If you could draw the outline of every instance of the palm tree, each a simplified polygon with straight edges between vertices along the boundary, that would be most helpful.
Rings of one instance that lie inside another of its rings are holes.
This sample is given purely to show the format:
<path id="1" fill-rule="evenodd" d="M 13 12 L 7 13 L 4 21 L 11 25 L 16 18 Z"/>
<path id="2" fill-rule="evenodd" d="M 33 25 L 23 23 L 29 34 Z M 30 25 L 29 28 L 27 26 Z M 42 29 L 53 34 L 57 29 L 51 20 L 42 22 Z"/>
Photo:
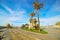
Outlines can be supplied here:
<path id="1" fill-rule="evenodd" d="M 32 13 L 30 13 L 31 18 L 30 19 L 30 23 L 32 23 L 33 19 L 34 14 L 35 15 L 33 11 Z"/>
<path id="2" fill-rule="evenodd" d="M 33 11 L 32 13 L 30 13 L 31 18 L 33 18 L 34 14 L 35 15 Z"/>
<path id="3" fill-rule="evenodd" d="M 36 9 L 36 13 L 38 17 L 38 25 L 39 29 L 37 30 L 40 30 L 40 22 L 39 18 L 38 9 L 40 9 L 43 5 L 43 3 L 38 4 L 38 2 L 34 2 L 33 7 L 34 5 L 34 9 Z M 36 1 L 37 1 L 38 0 L 36 0 Z"/>
<path id="4" fill-rule="evenodd" d="M 37 26 L 36 25 L 37 21 L 35 17 L 33 20 L 33 26 L 36 30 L 37 28 L 36 29 Z"/>
<path id="5" fill-rule="evenodd" d="M 26 25 L 22 24 L 21 28 L 25 28 L 25 26 Z"/>
<path id="6" fill-rule="evenodd" d="M 33 19 L 34 13 L 33 12 L 31 14 L 30 12 L 31 19 L 30 17 L 30 22 L 31 24 Z"/>
<path id="7" fill-rule="evenodd" d="M 10 28 L 11 27 L 10 24 L 7 24 L 7 27 Z"/>
<path id="8" fill-rule="evenodd" d="M 30 23 L 33 28 L 33 16 L 35 15 L 33 11 L 32 13 L 30 13 L 31 18 L 30 19 Z"/>

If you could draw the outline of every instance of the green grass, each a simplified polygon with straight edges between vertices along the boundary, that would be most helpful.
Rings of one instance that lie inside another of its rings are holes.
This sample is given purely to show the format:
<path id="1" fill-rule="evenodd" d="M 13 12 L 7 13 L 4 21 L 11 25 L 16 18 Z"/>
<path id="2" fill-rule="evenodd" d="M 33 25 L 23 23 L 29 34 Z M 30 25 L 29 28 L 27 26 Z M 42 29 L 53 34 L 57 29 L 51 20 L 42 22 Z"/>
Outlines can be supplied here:
<path id="1" fill-rule="evenodd" d="M 22 28 L 22 30 L 24 30 L 37 33 L 45 34 L 49 33 L 47 32 L 42 29 L 40 29 L 40 31 L 34 29 L 30 29 Z"/>
<path id="2" fill-rule="evenodd" d="M 40 29 L 40 33 L 45 34 L 49 33 L 45 31 L 46 30 Z"/>

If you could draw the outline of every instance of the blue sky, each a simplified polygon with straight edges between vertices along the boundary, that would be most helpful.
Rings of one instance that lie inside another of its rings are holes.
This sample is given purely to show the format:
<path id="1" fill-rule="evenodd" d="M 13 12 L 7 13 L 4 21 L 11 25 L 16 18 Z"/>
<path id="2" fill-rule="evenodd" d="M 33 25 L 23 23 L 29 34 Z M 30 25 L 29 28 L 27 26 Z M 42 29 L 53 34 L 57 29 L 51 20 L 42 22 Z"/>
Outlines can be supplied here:
<path id="1" fill-rule="evenodd" d="M 18 26 L 20 26 L 22 24 L 29 23 L 29 18 L 30 18 L 29 14 L 34 11 L 33 6 L 33 2 L 36 0 L 0 0 L 0 23 L 1 27 L 3 25 L 5 25 L 9 23 L 12 25 L 12 24 Z M 43 2 L 43 4 L 44 4 L 42 8 L 38 10 L 39 16 L 40 14 L 40 19 L 41 25 L 53 25 L 57 22 L 60 21 L 60 0 L 38 0 L 39 3 Z"/>

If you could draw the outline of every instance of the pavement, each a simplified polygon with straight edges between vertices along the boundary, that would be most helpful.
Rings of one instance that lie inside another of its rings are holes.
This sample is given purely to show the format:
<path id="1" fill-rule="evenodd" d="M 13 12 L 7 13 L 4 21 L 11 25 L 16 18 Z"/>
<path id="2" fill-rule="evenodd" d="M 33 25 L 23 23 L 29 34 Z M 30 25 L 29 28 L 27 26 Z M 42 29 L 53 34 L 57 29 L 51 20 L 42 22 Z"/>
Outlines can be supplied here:
<path id="1" fill-rule="evenodd" d="M 60 40 L 60 29 L 50 28 L 45 28 L 44 30 L 48 32 L 48 34 L 40 34 L 36 33 L 23 30 L 19 28 L 3 28 L 5 29 L 0 29 L 0 36 L 3 38 L 1 39 L 0 40 Z"/>

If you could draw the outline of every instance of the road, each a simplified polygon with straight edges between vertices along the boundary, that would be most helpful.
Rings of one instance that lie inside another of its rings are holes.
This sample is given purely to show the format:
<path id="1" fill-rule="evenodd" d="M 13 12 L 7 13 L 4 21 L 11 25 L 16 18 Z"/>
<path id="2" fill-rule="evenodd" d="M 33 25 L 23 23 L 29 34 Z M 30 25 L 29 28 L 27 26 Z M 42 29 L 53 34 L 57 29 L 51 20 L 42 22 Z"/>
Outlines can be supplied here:
<path id="1" fill-rule="evenodd" d="M 1 36 L 4 38 L 1 40 L 60 40 L 60 29 L 48 28 L 44 29 L 49 33 L 47 34 L 42 34 L 30 32 L 23 30 L 22 30 L 19 28 L 4 28 L 6 29 L 0 29 L 0 31 L 2 30 L 2 32 L 0 32 L 0 35 Z"/>
<path id="2" fill-rule="evenodd" d="M 33 38 L 31 34 L 29 37 L 29 34 L 25 31 L 19 29 L 13 28 L 14 29 L 10 28 L 5 28 L 5 29 L 0 29 L 0 31 L 2 30 L 2 32 L 0 32 L 0 35 L 0 36 L 4 38 L 0 40 L 41 40 L 39 39 L 38 39 L 34 37 Z"/>
<path id="3" fill-rule="evenodd" d="M 60 28 L 57 28 L 49 27 L 45 29 L 48 33 L 48 39 L 55 40 L 60 40 Z"/>
<path id="4" fill-rule="evenodd" d="M 2 38 L 0 40 L 11 40 L 11 37 L 8 29 L 6 28 L 2 29 L 0 29 L 0 35 Z"/>

